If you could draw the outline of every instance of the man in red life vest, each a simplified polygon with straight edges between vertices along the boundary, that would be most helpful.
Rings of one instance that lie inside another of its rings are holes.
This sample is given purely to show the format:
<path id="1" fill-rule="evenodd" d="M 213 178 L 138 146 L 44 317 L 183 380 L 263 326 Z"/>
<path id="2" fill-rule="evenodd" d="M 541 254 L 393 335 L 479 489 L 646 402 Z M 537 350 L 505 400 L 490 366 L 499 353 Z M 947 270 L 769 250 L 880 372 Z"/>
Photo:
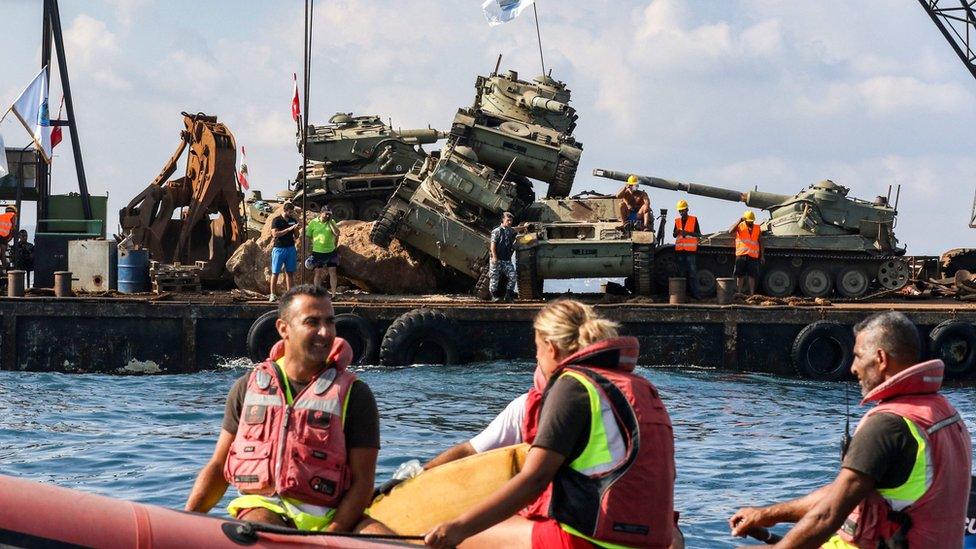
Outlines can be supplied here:
<path id="1" fill-rule="evenodd" d="M 231 483 L 242 493 L 227 506 L 230 514 L 238 519 L 319 531 L 352 531 L 360 522 L 372 495 L 379 440 L 378 417 L 375 400 L 367 385 L 346 369 L 353 354 L 347 342 L 336 337 L 335 314 L 326 289 L 311 285 L 300 285 L 289 290 L 281 299 L 276 327 L 282 339 L 271 351 L 269 359 L 240 378 L 229 392 L 222 429 L 213 456 L 198 476 L 184 509 L 204 513 L 217 504 Z M 367 519 L 366 531 L 389 532 Z"/>
<path id="2" fill-rule="evenodd" d="M 761 508 L 741 508 L 729 520 L 733 535 L 746 536 L 753 527 L 768 527 L 783 521 L 798 523 L 776 547 L 875 548 L 923 548 L 960 549 L 963 542 L 963 527 L 970 488 L 972 451 L 970 436 L 959 414 L 939 392 L 945 367 L 939 359 L 915 364 L 919 354 L 919 338 L 915 325 L 902 313 L 886 312 L 869 317 L 854 327 L 856 338 L 852 370 L 862 386 L 863 402 L 879 403 L 862 418 L 849 447 L 844 452 L 840 473 L 832 483 L 798 499 Z"/>

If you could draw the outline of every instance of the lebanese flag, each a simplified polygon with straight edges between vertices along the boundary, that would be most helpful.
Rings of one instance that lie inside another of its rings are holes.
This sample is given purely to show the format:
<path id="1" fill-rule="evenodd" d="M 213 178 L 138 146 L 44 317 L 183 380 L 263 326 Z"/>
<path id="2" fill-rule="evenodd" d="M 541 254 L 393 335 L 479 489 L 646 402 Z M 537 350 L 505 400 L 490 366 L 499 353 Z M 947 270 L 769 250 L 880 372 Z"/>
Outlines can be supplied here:
<path id="1" fill-rule="evenodd" d="M 299 93 L 297 83 L 297 74 L 293 73 L 294 87 L 294 91 L 291 108 L 294 121 L 298 122 L 301 114 L 301 111 Z"/>
<path id="2" fill-rule="evenodd" d="M 51 138 L 50 136 L 52 150 L 61 142 L 63 138 L 61 126 L 54 126 L 51 132 Z M 61 122 L 61 117 L 64 101 L 64 96 L 62 96 L 58 114 L 57 121 Z"/>
<path id="3" fill-rule="evenodd" d="M 244 146 L 242 144 L 241 151 L 242 155 L 241 160 L 241 165 L 240 169 L 238 173 L 238 181 L 240 186 L 244 191 L 249 190 L 248 173 L 246 162 L 246 154 Z"/>

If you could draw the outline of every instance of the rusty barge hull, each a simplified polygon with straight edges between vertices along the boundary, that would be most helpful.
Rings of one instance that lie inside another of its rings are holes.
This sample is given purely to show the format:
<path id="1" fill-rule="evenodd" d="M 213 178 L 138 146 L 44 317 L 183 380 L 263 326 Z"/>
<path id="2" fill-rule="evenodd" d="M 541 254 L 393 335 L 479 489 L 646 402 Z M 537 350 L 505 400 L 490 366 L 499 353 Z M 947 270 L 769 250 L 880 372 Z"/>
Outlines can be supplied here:
<path id="1" fill-rule="evenodd" d="M 159 302 L 144 299 L 76 298 L 38 298 L 0 299 L 0 366 L 3 370 L 92 373 L 189 373 L 218 367 L 236 359 L 246 364 L 248 331 L 256 319 L 275 307 L 269 303 Z M 924 302 L 842 304 L 823 307 L 681 305 L 634 303 L 596 305 L 603 315 L 622 323 L 624 333 L 638 337 L 641 345 L 641 366 L 680 366 L 768 373 L 789 376 L 797 376 L 791 354 L 799 333 L 814 322 L 829 321 L 848 327 L 872 313 L 885 310 L 902 310 L 917 324 L 924 339 L 937 326 L 951 319 L 976 325 L 976 306 L 952 301 Z M 366 320 L 381 337 L 395 320 L 414 309 L 435 309 L 445 315 L 462 341 L 467 361 L 534 360 L 534 349 L 531 322 L 542 303 L 493 304 L 461 299 L 371 299 L 335 302 L 336 313 L 353 313 Z"/>

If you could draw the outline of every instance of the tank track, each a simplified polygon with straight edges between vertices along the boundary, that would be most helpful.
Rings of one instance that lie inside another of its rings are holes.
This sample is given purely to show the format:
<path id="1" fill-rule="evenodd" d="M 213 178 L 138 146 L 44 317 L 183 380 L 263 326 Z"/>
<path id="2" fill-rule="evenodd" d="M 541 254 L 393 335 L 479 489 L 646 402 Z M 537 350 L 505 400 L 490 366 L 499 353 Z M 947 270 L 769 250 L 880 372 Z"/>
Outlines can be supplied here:
<path id="1" fill-rule="evenodd" d="M 403 215 L 403 210 L 394 210 L 389 203 L 374 223 L 370 233 L 370 241 L 374 244 L 384 249 L 388 248 L 396 232 Z"/>
<path id="2" fill-rule="evenodd" d="M 870 265 L 879 265 L 888 260 L 904 261 L 903 256 L 887 255 L 867 255 L 861 252 L 839 253 L 816 253 L 779 249 L 779 250 L 766 250 L 767 258 L 789 262 L 799 259 L 806 264 L 826 263 L 830 267 L 841 268 L 847 266 Z M 872 282 L 861 296 L 854 298 L 843 298 L 834 287 L 828 297 L 834 300 L 861 300 L 877 295 L 882 295 L 895 291 L 900 288 L 891 289 L 879 287 L 874 276 L 870 276 Z M 735 261 L 730 248 L 714 246 L 700 246 L 698 250 L 698 257 L 709 256 L 714 257 L 725 256 L 726 263 L 730 276 Z M 698 270 L 708 269 L 711 265 L 699 259 Z M 803 271 L 793 266 L 793 274 L 798 278 Z M 797 280 L 795 294 L 803 295 L 799 288 L 799 280 Z M 713 271 L 714 275 L 719 276 L 721 274 Z"/>
<path id="3" fill-rule="evenodd" d="M 531 250 L 521 250 L 517 251 L 516 272 L 518 287 L 519 300 L 537 300 L 542 298 L 542 284 L 537 275 L 536 253 L 534 249 Z"/>
<path id="4" fill-rule="evenodd" d="M 566 157 L 560 157 L 557 162 L 554 179 L 549 185 L 547 193 L 547 198 L 563 198 L 570 195 L 578 166 L 578 163 Z"/>
<path id="5" fill-rule="evenodd" d="M 474 287 L 473 292 L 478 299 L 483 300 L 488 300 L 491 298 L 490 283 L 490 268 L 488 268 L 487 263 L 484 263 L 481 268 L 481 272 Z"/>
<path id="6" fill-rule="evenodd" d="M 638 295 L 645 296 L 649 296 L 653 294 L 654 286 L 654 248 L 652 245 L 636 244 L 632 246 L 633 254 L 633 278 L 634 292 Z"/>

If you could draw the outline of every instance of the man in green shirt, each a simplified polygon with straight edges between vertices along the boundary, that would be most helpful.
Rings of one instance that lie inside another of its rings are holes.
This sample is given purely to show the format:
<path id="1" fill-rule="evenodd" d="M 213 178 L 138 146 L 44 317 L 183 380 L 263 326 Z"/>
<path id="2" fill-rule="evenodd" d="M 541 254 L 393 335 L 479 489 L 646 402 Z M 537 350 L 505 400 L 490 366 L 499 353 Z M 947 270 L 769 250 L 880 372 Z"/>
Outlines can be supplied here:
<path id="1" fill-rule="evenodd" d="M 317 218 L 313 219 L 307 223 L 306 232 L 312 242 L 312 252 L 305 262 L 306 269 L 314 269 L 314 283 L 317 287 L 322 284 L 322 278 L 327 268 L 330 280 L 330 293 L 334 296 L 337 290 L 337 273 L 338 257 L 337 248 L 340 231 L 330 209 L 323 205 Z"/>

